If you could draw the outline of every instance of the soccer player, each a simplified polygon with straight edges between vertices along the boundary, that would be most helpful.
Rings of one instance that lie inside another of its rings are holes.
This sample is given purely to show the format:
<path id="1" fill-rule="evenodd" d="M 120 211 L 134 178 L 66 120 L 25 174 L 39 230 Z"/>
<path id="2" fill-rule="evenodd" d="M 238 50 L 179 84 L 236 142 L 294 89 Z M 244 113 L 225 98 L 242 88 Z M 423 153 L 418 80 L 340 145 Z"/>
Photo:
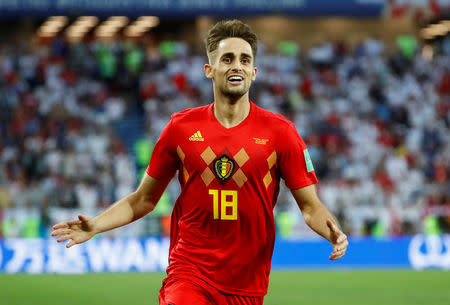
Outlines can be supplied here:
<path id="1" fill-rule="evenodd" d="M 153 210 L 164 190 L 177 171 L 182 190 L 172 211 L 169 258 L 169 266 L 159 296 L 159 304 L 164 305 L 248 304 L 261 305 L 267 289 L 275 238 L 275 228 L 273 210 L 277 199 L 281 177 L 297 201 L 306 222 L 313 230 L 331 242 L 334 250 L 328 259 L 334 260 L 344 256 L 348 244 L 346 235 L 342 232 L 335 218 L 319 200 L 315 188 L 317 178 L 305 144 L 292 123 L 281 116 L 262 109 L 249 100 L 249 88 L 258 73 L 254 63 L 257 50 L 257 37 L 249 26 L 237 20 L 219 22 L 211 28 L 205 41 L 209 62 L 204 67 L 206 77 L 212 80 L 214 92 L 214 102 L 208 105 L 173 114 L 155 146 L 146 172 L 137 190 L 117 202 L 107 210 L 94 218 L 80 215 L 77 220 L 60 223 L 54 226 L 53 236 L 59 235 L 58 242 L 69 240 L 67 247 L 87 241 L 96 234 L 127 224 L 140 218 Z"/>

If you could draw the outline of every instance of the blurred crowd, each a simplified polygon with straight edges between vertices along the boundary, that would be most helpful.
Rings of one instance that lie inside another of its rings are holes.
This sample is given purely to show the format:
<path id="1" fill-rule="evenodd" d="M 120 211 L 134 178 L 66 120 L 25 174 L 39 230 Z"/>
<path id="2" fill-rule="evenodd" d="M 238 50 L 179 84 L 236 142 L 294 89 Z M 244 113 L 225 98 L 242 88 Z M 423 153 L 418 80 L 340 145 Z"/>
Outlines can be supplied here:
<path id="1" fill-rule="evenodd" d="M 0 45 L 0 237 L 26 237 L 47 236 L 50 225 L 82 213 L 92 216 L 135 189 L 142 173 L 142 168 L 150 157 L 151 148 L 173 112 L 210 103 L 213 98 L 211 82 L 204 77 L 203 66 L 207 58 L 191 49 L 182 41 L 145 42 L 121 41 L 107 42 L 95 41 L 70 44 L 59 37 L 48 43 L 25 48 L 18 45 Z M 425 52 L 413 37 L 400 37 L 396 51 L 388 53 L 381 41 L 369 38 L 352 49 L 344 42 L 327 42 L 305 50 L 290 42 L 281 42 L 277 50 L 270 50 L 261 44 L 256 62 L 259 72 L 251 90 L 251 100 L 266 109 L 282 114 L 293 121 L 308 146 L 319 180 L 318 191 L 322 200 L 338 217 L 346 232 L 351 235 L 392 235 L 449 232 L 450 210 L 450 39 L 443 39 Z M 310 235 L 300 212 L 288 190 L 283 186 L 275 209 L 278 233 L 285 237 Z M 133 227 L 132 234 L 167 234 L 167 219 L 171 209 L 166 207 L 158 215 Z M 149 147 L 143 157 L 128 138 L 133 134 L 142 134 L 141 138 Z M 121 134 L 118 127 L 129 118 L 142 118 L 143 124 L 127 130 L 128 134 Z M 172 182 L 164 199 L 168 205 L 173 204 L 180 189 Z M 118 229 L 117 235 L 128 234 Z"/>

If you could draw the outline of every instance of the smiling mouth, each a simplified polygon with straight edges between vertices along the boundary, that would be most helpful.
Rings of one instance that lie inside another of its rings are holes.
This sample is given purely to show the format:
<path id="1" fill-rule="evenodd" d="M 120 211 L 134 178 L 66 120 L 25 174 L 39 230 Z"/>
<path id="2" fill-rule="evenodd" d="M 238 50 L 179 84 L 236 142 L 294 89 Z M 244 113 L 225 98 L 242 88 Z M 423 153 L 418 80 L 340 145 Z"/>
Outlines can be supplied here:
<path id="1" fill-rule="evenodd" d="M 239 76 L 231 76 L 228 78 L 228 82 L 233 85 L 238 85 L 242 83 L 243 81 L 243 77 Z"/>

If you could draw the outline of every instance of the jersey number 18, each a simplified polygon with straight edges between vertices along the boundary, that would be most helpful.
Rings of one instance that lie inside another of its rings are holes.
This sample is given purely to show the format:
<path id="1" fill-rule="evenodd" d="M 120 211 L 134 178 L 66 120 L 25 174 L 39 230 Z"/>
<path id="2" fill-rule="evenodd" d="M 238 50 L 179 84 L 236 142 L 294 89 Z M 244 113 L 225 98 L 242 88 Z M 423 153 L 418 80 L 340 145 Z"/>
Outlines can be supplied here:
<path id="1" fill-rule="evenodd" d="M 213 219 L 230 220 L 237 220 L 237 200 L 238 194 L 236 190 L 224 190 L 210 189 L 208 194 L 213 196 Z M 219 196 L 220 198 L 220 205 L 221 207 L 220 212 L 220 216 L 219 213 Z M 231 209 L 231 213 L 227 213 L 227 208 L 230 207 L 229 212 Z"/>

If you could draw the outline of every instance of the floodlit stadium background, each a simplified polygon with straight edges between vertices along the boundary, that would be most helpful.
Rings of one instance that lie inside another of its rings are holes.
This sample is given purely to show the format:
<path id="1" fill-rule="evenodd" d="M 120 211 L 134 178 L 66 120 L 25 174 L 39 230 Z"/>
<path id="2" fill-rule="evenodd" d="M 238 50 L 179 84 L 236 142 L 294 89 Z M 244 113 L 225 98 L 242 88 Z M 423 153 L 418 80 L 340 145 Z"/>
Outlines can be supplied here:
<path id="1" fill-rule="evenodd" d="M 316 0 L 268 1 L 263 0 L 225 1 L 64 1 L 2 0 L 0 7 L 0 304 L 57 304 L 59 299 L 49 288 L 57 282 L 64 288 L 75 280 L 87 283 L 70 294 L 65 303 L 75 304 L 78 295 L 91 295 L 92 303 L 122 304 L 127 301 L 112 293 L 97 295 L 87 289 L 105 281 L 105 290 L 120 291 L 127 282 L 148 282 L 143 289 L 149 296 L 133 294 L 137 302 L 146 296 L 154 304 L 162 273 L 112 275 L 106 272 L 162 272 L 167 264 L 168 235 L 171 209 L 180 189 L 175 178 L 154 212 L 133 224 L 101 235 L 83 245 L 67 249 L 49 237 L 51 224 L 76 217 L 80 213 L 93 216 L 135 189 L 148 163 L 154 143 L 173 112 L 210 103 L 213 99 L 211 82 L 204 77 L 203 68 L 206 59 L 203 41 L 209 27 L 221 19 L 240 18 L 257 32 L 260 42 L 256 63 L 259 73 L 250 91 L 251 99 L 262 107 L 281 114 L 292 120 L 308 146 L 319 180 L 318 191 L 322 200 L 338 218 L 350 240 L 348 252 L 341 261 L 327 261 L 332 248 L 307 227 L 294 200 L 286 188 L 282 188 L 275 211 L 278 236 L 272 266 L 271 288 L 266 304 L 322 304 L 319 296 L 321 276 L 340 285 L 332 292 L 342 304 L 449 304 L 450 294 L 443 284 L 448 282 L 450 264 L 450 197 L 450 2 L 445 0 L 401 1 Z M 39 286 L 31 293 L 20 294 L 19 289 L 25 285 Z M 319 273 L 300 272 L 282 273 L 278 270 L 306 270 L 323 270 Z M 420 273 L 386 270 L 439 269 Z M 352 273 L 362 269 L 382 269 L 386 272 Z M 78 277 L 53 275 L 51 273 L 82 273 Z M 362 277 L 367 285 L 356 292 L 348 287 L 359 287 Z M 371 288 L 385 290 L 384 294 L 370 295 Z M 396 287 L 399 282 L 410 282 L 406 287 Z"/>

